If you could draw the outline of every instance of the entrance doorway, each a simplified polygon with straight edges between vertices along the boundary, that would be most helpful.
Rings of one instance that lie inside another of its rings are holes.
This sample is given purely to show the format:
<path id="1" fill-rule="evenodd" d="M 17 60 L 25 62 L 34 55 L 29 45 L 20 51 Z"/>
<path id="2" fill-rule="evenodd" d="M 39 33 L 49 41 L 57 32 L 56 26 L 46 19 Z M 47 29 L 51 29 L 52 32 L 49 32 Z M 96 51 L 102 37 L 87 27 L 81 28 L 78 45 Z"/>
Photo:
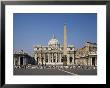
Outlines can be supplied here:
<path id="1" fill-rule="evenodd" d="M 95 57 L 92 57 L 92 65 L 95 66 Z"/>
<path id="2" fill-rule="evenodd" d="M 69 59 L 70 63 L 72 63 L 73 58 L 71 56 Z"/>
<path id="3" fill-rule="evenodd" d="M 23 57 L 21 57 L 20 60 L 20 65 L 23 65 Z"/>

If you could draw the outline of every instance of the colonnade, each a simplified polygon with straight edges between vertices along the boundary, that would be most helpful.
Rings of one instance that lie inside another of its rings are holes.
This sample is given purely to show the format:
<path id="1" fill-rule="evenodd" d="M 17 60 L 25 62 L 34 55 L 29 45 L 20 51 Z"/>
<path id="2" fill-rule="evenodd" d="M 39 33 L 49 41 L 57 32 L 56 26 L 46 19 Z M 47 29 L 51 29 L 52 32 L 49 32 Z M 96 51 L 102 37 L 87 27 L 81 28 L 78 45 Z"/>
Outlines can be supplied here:
<path id="1" fill-rule="evenodd" d="M 62 61 L 63 57 L 63 52 L 50 52 L 46 53 L 48 52 L 44 53 L 36 52 L 35 57 L 36 60 L 38 64 L 42 64 L 42 57 L 43 59 L 43 64 L 50 64 L 54 65 L 57 64 L 55 65 L 59 64 L 63 64 L 63 59 Z M 67 54 L 67 65 L 71 65 L 69 64 L 73 65 L 74 63 L 74 54 L 70 55 L 71 54 Z M 70 57 L 72 57 L 72 62 L 70 62 Z"/>

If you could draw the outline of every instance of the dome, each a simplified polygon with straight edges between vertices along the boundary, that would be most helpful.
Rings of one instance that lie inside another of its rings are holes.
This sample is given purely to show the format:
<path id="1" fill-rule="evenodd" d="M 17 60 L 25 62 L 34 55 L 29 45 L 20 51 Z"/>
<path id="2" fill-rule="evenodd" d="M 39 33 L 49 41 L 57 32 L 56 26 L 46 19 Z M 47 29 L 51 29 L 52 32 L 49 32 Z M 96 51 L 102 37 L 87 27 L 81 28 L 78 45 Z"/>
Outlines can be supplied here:
<path id="1" fill-rule="evenodd" d="M 59 41 L 55 38 L 54 34 L 53 37 L 48 43 L 48 45 L 55 45 L 59 44 Z"/>

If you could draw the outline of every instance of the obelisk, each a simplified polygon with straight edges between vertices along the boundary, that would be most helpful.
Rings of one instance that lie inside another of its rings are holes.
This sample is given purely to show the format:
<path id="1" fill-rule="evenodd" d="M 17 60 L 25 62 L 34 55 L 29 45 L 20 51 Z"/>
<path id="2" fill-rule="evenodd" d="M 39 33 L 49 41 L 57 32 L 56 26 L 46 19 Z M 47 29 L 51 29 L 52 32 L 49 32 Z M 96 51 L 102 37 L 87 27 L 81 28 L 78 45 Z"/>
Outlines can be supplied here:
<path id="1" fill-rule="evenodd" d="M 63 55 L 64 53 L 63 60 L 63 65 L 66 66 L 67 66 L 67 26 L 68 25 L 64 24 L 64 51 Z"/>
<path id="2" fill-rule="evenodd" d="M 67 26 L 68 25 L 64 24 L 64 55 L 67 55 Z"/>

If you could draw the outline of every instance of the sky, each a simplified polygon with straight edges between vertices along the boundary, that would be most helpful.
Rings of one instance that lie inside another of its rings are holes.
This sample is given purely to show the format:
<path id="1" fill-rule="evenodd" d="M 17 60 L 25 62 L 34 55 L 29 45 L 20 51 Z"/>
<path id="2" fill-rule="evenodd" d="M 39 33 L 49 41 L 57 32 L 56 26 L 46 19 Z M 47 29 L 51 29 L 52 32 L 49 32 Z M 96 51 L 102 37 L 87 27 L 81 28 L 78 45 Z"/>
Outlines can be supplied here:
<path id="1" fill-rule="evenodd" d="M 32 53 L 33 51 L 33 46 L 36 45 L 42 45 L 46 46 L 48 45 L 48 41 L 52 38 L 53 34 L 54 34 L 56 38 L 57 38 L 60 43 L 60 44 L 64 44 L 63 43 L 64 25 L 66 22 L 68 30 L 67 28 L 68 45 L 72 44 L 74 45 L 76 49 L 83 47 L 86 42 L 92 42 L 97 43 L 97 14 L 95 13 L 14 13 L 13 18 L 13 42 L 14 48 L 15 50 L 19 50 L 23 49 L 25 52 Z"/>

